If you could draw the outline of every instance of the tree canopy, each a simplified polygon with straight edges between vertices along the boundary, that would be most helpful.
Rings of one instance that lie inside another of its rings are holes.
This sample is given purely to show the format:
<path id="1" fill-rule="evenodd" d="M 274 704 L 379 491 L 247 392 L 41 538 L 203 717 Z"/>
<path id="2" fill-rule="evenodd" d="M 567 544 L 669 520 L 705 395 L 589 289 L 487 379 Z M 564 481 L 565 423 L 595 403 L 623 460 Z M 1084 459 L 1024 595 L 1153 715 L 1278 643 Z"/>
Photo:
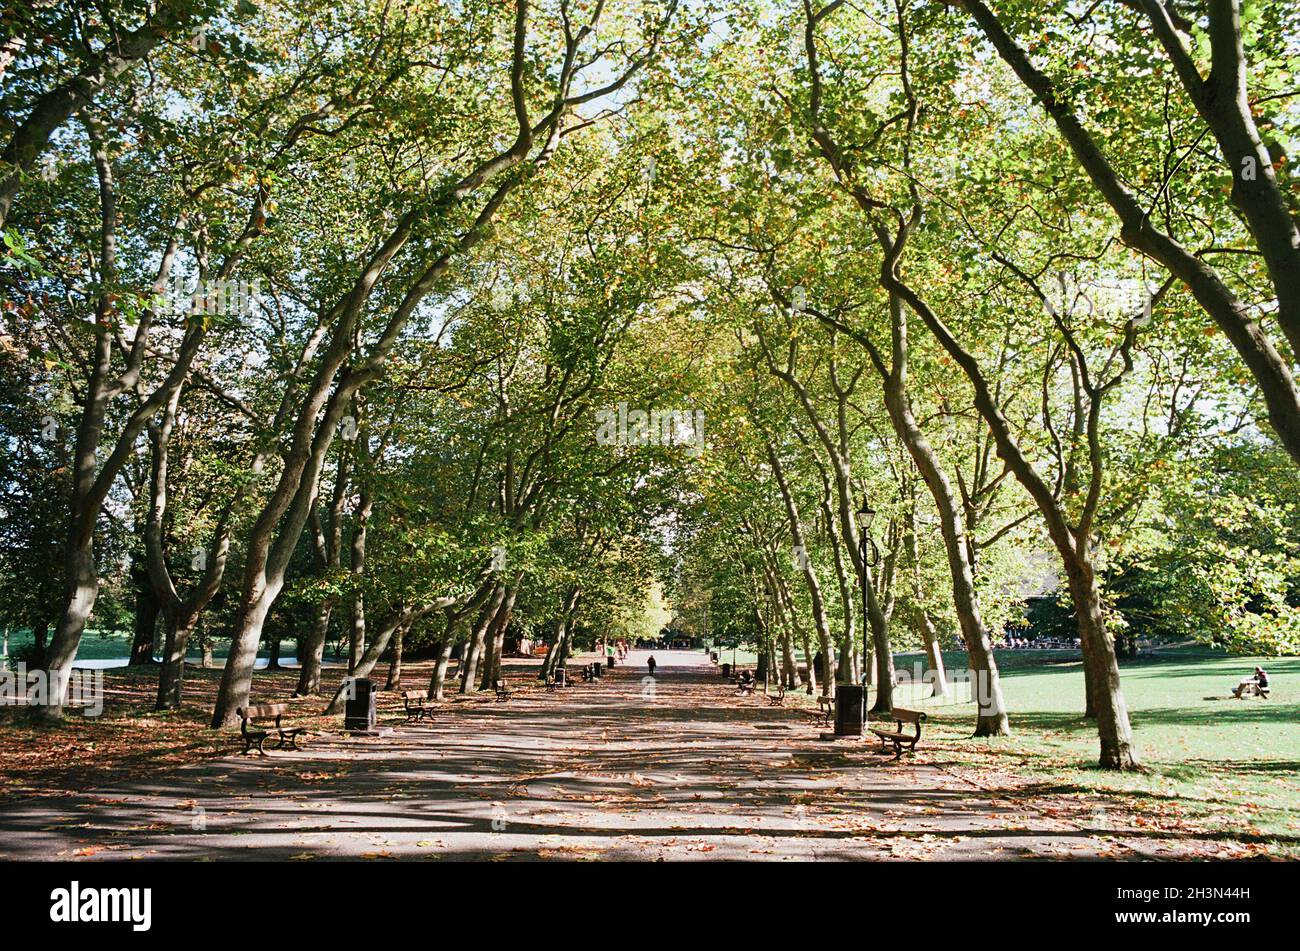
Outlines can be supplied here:
<path id="1" fill-rule="evenodd" d="M 461 690 L 492 685 L 508 638 L 546 644 L 545 677 L 578 643 L 655 638 L 663 627 L 756 650 L 764 673 L 829 697 L 838 682 L 873 682 L 876 711 L 890 710 L 896 652 L 967 652 L 982 736 L 1014 731 L 992 649 L 1055 611 L 1054 634 L 1079 643 L 1086 675 L 1078 706 L 1097 721 L 1102 766 L 1137 766 L 1116 656 L 1142 641 L 1191 639 L 1264 654 L 1300 652 L 1300 391 L 1294 379 L 1300 324 L 1297 152 L 1300 8 L 1254 0 L 1054 2 L 618 0 L 349 0 L 269 5 L 223 1 L 19 2 L 3 16 L 0 279 L 0 623 L 35 631 L 38 663 L 66 676 L 88 625 L 129 617 L 141 663 L 160 655 L 158 707 L 183 704 L 184 661 L 196 635 L 229 647 L 212 726 L 230 725 L 250 694 L 257 653 L 296 640 L 301 694 L 317 694 L 327 644 L 341 642 L 357 676 L 407 649 L 441 658 L 431 688 L 441 697 L 449 656 L 461 657 Z"/>

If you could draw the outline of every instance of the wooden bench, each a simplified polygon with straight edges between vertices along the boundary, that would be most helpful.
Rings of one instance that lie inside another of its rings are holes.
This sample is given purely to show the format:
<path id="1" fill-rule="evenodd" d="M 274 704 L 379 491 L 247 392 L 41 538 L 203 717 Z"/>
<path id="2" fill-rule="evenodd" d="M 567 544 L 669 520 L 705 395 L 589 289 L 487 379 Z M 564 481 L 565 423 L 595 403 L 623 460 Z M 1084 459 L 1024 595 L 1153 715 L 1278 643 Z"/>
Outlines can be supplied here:
<path id="1" fill-rule="evenodd" d="M 1268 699 L 1270 695 L 1270 687 L 1265 686 L 1261 686 L 1256 682 L 1252 681 L 1238 686 L 1233 690 L 1234 696 L 1238 699 L 1244 699 L 1248 697 L 1257 696 L 1263 699 Z"/>
<path id="2" fill-rule="evenodd" d="M 818 698 L 818 712 L 816 715 L 818 722 L 828 727 L 833 726 L 833 719 L 835 703 L 834 699 L 830 697 L 822 696 Z"/>
<path id="3" fill-rule="evenodd" d="M 921 723 L 927 718 L 925 713 L 899 707 L 894 707 L 891 715 L 895 722 L 895 729 L 891 731 L 871 728 L 871 732 L 880 738 L 886 750 L 892 743 L 896 758 L 901 757 L 905 746 L 909 752 L 914 752 L 917 743 L 921 737 Z M 914 733 L 908 734 L 903 732 L 904 723 L 914 724 Z"/>
<path id="4" fill-rule="evenodd" d="M 779 684 L 775 693 L 767 695 L 768 705 L 777 706 L 784 706 L 785 694 L 785 688 L 784 684 Z"/>
<path id="5" fill-rule="evenodd" d="M 407 720 L 417 722 L 426 717 L 432 719 L 435 706 L 429 702 L 427 691 L 411 690 L 402 693 Z"/>
<path id="6" fill-rule="evenodd" d="M 288 739 L 291 749 L 299 749 L 297 742 L 298 736 L 307 733 L 307 728 L 299 726 L 283 726 L 282 721 L 284 714 L 290 711 L 291 707 L 289 703 L 277 703 L 251 706 L 246 708 L 239 708 L 237 712 L 241 719 L 241 734 L 245 743 L 244 754 L 255 747 L 259 753 L 265 755 L 263 745 L 272 732 L 278 733 L 279 741 L 276 749 L 282 749 Z M 273 719 L 275 724 L 260 727 L 252 721 Z"/>
<path id="7" fill-rule="evenodd" d="M 508 701 L 514 692 L 514 690 L 508 687 L 503 679 L 497 678 L 494 682 L 494 686 L 497 702 L 503 702 Z"/>

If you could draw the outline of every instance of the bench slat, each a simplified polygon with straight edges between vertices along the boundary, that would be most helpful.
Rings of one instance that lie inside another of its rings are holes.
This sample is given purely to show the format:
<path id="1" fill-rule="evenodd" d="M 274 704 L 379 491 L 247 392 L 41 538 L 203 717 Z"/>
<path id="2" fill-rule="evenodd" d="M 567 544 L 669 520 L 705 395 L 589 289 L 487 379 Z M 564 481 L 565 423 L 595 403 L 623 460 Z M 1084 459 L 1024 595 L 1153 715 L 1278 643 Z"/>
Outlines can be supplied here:
<path id="1" fill-rule="evenodd" d="M 287 703 L 256 705 L 240 709 L 239 714 L 246 719 L 255 719 L 279 716 L 289 712 L 292 707 Z"/>

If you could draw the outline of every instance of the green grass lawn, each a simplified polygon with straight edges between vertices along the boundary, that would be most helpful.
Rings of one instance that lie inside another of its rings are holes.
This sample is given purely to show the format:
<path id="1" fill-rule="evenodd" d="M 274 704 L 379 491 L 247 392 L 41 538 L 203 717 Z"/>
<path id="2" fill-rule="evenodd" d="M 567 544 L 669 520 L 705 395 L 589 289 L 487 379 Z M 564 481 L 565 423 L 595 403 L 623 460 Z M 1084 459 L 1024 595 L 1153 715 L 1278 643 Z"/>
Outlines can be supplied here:
<path id="1" fill-rule="evenodd" d="M 77 656 L 78 660 L 123 660 L 129 656 L 133 635 L 128 631 L 113 631 L 105 629 L 87 629 L 79 645 Z M 27 630 L 10 631 L 9 644 L 11 654 L 32 644 L 32 633 Z M 216 658 L 224 658 L 228 652 L 229 640 L 222 638 L 212 652 Z M 192 642 L 186 658 L 197 663 L 201 658 L 201 649 Z M 283 645 L 283 655 L 293 656 L 294 645 L 292 641 L 286 640 Z M 265 657 L 269 654 L 264 643 L 259 650 L 258 657 Z M 155 656 L 162 653 L 162 644 L 160 640 L 155 646 Z M 327 660 L 336 659 L 328 648 L 325 656 Z"/>
<path id="2" fill-rule="evenodd" d="M 960 741 L 981 748 L 993 768 L 1012 771 L 1042 784 L 1047 791 L 1084 795 L 1093 790 L 1111 790 L 1144 802 L 1150 811 L 1201 823 L 1249 839 L 1256 835 L 1275 839 L 1283 852 L 1300 853 L 1300 659 L 1232 656 L 1206 648 L 1184 648 L 1121 663 L 1122 684 L 1144 770 L 1137 774 L 1114 774 L 1094 768 L 1099 750 L 1095 724 L 1082 718 L 1084 688 L 1079 658 L 1050 652 L 1008 651 L 997 654 L 1014 735 L 1006 738 Z M 921 691 L 906 685 L 897 700 L 930 713 L 937 736 L 956 740 L 971 733 L 974 717 L 971 703 L 946 705 L 917 696 Z M 1270 672 L 1271 699 L 1235 700 L 1230 689 L 1257 664 Z M 961 666 L 964 656 L 953 653 L 945 662 Z"/>
<path id="3" fill-rule="evenodd" d="M 94 629 L 87 629 L 83 636 L 78 649 L 78 658 L 86 660 L 110 660 L 128 657 L 130 651 L 132 636 L 129 631 L 117 631 Z M 28 648 L 33 639 L 29 630 L 11 630 L 9 638 L 10 652 Z"/>

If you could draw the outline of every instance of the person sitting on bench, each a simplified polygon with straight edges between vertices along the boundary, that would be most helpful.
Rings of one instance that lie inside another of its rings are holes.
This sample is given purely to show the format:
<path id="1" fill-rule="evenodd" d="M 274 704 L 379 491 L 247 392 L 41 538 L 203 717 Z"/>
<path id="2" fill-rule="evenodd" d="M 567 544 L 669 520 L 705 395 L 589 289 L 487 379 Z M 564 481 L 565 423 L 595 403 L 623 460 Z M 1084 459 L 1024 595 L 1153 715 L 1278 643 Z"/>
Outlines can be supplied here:
<path id="1" fill-rule="evenodd" d="M 1268 694 L 1269 681 L 1267 673 L 1260 667 L 1256 667 L 1251 675 L 1241 681 L 1233 691 L 1234 696 L 1239 699 L 1246 695 L 1257 694 L 1265 698 Z"/>

